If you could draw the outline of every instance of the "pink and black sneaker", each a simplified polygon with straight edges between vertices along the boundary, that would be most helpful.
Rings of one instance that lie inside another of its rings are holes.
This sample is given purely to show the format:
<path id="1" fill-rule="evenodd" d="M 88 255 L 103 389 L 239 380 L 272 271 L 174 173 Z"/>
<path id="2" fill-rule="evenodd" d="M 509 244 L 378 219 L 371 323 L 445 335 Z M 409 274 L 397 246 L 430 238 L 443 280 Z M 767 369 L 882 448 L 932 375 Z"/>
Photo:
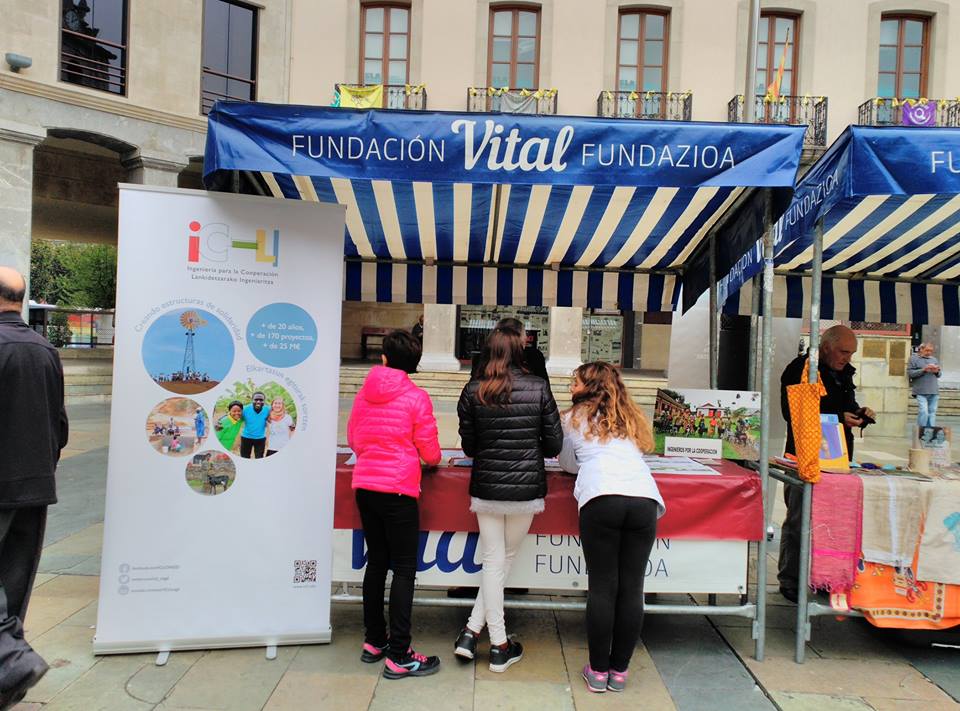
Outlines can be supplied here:
<path id="1" fill-rule="evenodd" d="M 440 665 L 439 657 L 422 655 L 409 648 L 405 654 L 399 659 L 393 659 L 388 656 L 383 669 L 383 676 L 388 679 L 398 679 L 406 677 L 415 677 L 431 675 L 439 671 Z"/>
<path id="2" fill-rule="evenodd" d="M 605 693 L 608 688 L 608 682 L 609 676 L 608 672 L 598 672 L 593 670 L 589 664 L 584 666 L 582 673 L 583 678 L 589 691 L 595 693 Z"/>
<path id="3" fill-rule="evenodd" d="M 369 642 L 365 641 L 363 645 L 360 660 L 365 663 L 375 663 L 381 661 L 384 657 L 388 648 L 388 644 L 386 643 L 382 646 L 377 646 Z"/>
<path id="4" fill-rule="evenodd" d="M 628 671 L 618 671 L 611 668 L 609 671 L 609 677 L 607 683 L 607 690 L 615 692 L 620 692 L 624 690 L 626 684 Z"/>

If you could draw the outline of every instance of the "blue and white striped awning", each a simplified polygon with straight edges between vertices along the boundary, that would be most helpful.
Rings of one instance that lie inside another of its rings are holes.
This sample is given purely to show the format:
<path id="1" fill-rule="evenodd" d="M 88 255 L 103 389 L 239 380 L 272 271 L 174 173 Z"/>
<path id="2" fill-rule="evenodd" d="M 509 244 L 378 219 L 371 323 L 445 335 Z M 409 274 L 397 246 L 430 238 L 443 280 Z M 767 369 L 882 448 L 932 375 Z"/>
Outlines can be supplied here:
<path id="1" fill-rule="evenodd" d="M 578 306 L 643 311 L 668 311 L 676 306 L 684 268 L 747 187 L 790 191 L 799 163 L 803 127 L 634 122 L 617 119 L 376 111 L 229 103 L 217 105 L 210 115 L 205 175 L 208 181 L 220 171 L 243 170 L 277 198 L 339 203 L 346 206 L 344 299 L 387 302 Z M 412 153 L 413 136 L 424 153 Z"/>
<path id="2" fill-rule="evenodd" d="M 960 129 L 882 128 L 850 127 L 799 183 L 792 203 L 774 228 L 776 288 L 787 287 L 787 293 L 775 297 L 782 315 L 804 313 L 800 301 L 810 290 L 804 287 L 812 266 L 816 221 L 823 219 L 823 278 L 822 318 L 924 324 L 960 325 L 956 302 L 960 271 Z M 749 313 L 749 294 L 735 293 L 739 286 L 761 270 L 759 246 L 748 252 L 721 286 L 721 298 L 729 298 L 725 310 Z"/>

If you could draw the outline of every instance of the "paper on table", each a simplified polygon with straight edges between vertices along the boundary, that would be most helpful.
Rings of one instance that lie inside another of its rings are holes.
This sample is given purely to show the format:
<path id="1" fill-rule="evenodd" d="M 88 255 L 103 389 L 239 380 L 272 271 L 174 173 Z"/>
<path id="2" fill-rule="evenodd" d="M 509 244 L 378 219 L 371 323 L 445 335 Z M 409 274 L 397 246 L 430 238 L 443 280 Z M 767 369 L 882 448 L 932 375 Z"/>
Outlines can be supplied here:
<path id="1" fill-rule="evenodd" d="M 702 475 L 719 475 L 718 471 L 687 457 L 672 456 L 664 457 L 653 455 L 645 455 L 644 458 L 652 473 L 659 474 Z"/>

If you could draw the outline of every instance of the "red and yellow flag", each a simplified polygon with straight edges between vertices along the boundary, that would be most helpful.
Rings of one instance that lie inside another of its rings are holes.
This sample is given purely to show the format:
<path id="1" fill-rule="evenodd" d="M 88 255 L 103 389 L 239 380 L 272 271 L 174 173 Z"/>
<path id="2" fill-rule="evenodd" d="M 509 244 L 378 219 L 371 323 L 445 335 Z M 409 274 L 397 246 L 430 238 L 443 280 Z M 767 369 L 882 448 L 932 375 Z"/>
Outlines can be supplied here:
<path id="1" fill-rule="evenodd" d="M 779 99 L 780 93 L 785 68 L 786 60 L 790 45 L 790 30 L 788 27 L 785 42 L 782 54 L 774 81 L 767 87 L 767 96 L 773 99 Z"/>

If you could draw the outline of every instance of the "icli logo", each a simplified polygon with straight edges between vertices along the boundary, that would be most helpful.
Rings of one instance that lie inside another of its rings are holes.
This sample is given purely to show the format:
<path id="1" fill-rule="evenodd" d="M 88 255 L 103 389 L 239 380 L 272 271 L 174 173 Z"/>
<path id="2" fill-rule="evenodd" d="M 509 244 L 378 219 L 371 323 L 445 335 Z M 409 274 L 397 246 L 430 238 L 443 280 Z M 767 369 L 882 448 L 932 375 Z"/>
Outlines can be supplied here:
<path id="1" fill-rule="evenodd" d="M 204 225 L 195 220 L 189 223 L 188 244 L 188 262 L 198 264 L 201 260 L 224 263 L 229 261 L 233 250 L 249 250 L 255 252 L 255 261 L 277 267 L 278 263 L 280 233 L 278 229 L 272 230 L 272 239 L 268 239 L 267 229 L 255 229 L 255 241 L 231 239 L 229 226 L 224 223 L 211 223 Z"/>

